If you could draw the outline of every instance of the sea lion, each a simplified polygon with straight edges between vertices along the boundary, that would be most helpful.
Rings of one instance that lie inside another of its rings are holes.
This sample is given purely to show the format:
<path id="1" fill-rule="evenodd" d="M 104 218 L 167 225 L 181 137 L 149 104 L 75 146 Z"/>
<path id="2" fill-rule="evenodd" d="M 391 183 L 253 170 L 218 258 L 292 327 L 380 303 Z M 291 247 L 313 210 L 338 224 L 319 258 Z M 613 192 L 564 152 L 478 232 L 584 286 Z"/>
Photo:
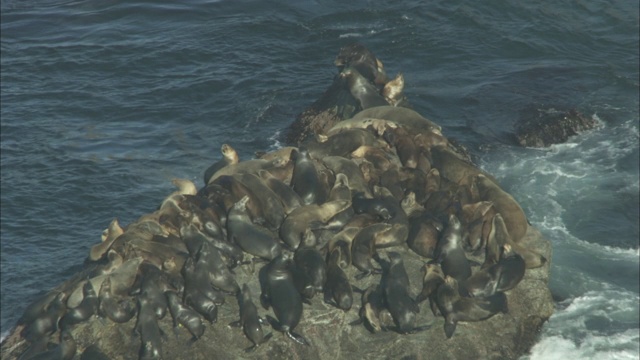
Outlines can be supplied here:
<path id="1" fill-rule="evenodd" d="M 340 49 L 339 53 L 334 62 L 341 72 L 346 67 L 352 67 L 356 69 L 365 77 L 370 81 L 376 84 L 384 84 L 389 80 L 386 76 L 382 62 L 377 59 L 366 47 L 357 43 L 344 46 Z"/>
<path id="2" fill-rule="evenodd" d="M 265 170 L 269 171 L 277 177 L 282 179 L 281 175 L 286 178 L 290 172 L 288 160 L 277 158 L 273 160 L 255 159 L 247 160 L 226 166 L 215 173 L 209 180 L 208 184 L 210 184 L 216 180 L 219 176 L 228 176 L 241 173 L 248 173 L 257 174 L 259 170 Z"/>
<path id="3" fill-rule="evenodd" d="M 346 129 L 331 135 L 322 142 L 315 140 L 310 140 L 304 144 L 311 157 L 320 160 L 327 156 L 340 156 L 345 157 L 361 146 L 372 145 L 377 142 L 376 136 L 371 132 L 364 129 L 355 128 L 353 129 Z"/>
<path id="4" fill-rule="evenodd" d="M 64 330 L 71 326 L 87 320 L 93 315 L 97 313 L 99 299 L 90 281 L 87 281 L 83 287 L 83 300 L 77 307 L 69 309 L 61 319 L 59 325 L 62 330 Z"/>
<path id="5" fill-rule="evenodd" d="M 391 80 L 385 84 L 382 91 L 382 95 L 387 102 L 392 106 L 397 106 L 404 98 L 403 92 L 404 84 L 404 78 L 402 73 L 398 73 L 395 78 Z"/>
<path id="6" fill-rule="evenodd" d="M 302 150 L 292 152 L 292 157 L 295 161 L 294 169 L 291 182 L 293 189 L 300 197 L 305 205 L 316 203 L 320 204 L 324 202 L 326 197 L 326 192 L 323 191 L 316 166 L 310 157 L 308 151 L 301 149 Z"/>
<path id="7" fill-rule="evenodd" d="M 302 241 L 295 251 L 293 259 L 297 269 L 304 275 L 315 292 L 322 293 L 327 277 L 326 272 L 326 264 L 323 256 L 314 246 L 316 242 L 313 233 L 308 228 Z M 310 295 L 313 297 L 314 293 Z"/>
<path id="8" fill-rule="evenodd" d="M 324 289 L 324 301 L 333 305 L 347 312 L 352 307 L 353 301 L 353 290 L 346 274 L 340 265 L 342 254 L 342 247 L 335 247 L 330 251 L 328 255 L 326 272 L 327 278 Z"/>
<path id="9" fill-rule="evenodd" d="M 386 306 L 390 313 L 396 326 L 396 330 L 402 334 L 412 333 L 426 329 L 423 327 L 416 327 L 416 317 L 420 310 L 417 304 L 410 294 L 410 286 L 409 279 L 400 254 L 396 252 L 387 252 L 389 261 L 380 261 L 383 270 L 382 277 L 380 282 Z"/>
<path id="10" fill-rule="evenodd" d="M 443 228 L 443 224 L 428 213 L 416 216 L 409 217 L 409 230 L 407 238 L 407 245 L 417 254 L 426 258 L 433 259 L 435 250 L 437 246 L 439 235 Z"/>
<path id="11" fill-rule="evenodd" d="M 352 67 L 347 67 L 339 73 L 339 77 L 345 80 L 348 88 L 351 94 L 358 102 L 362 109 L 367 109 L 372 107 L 390 105 L 380 94 L 376 86 L 373 84 L 357 70 Z"/>
<path id="12" fill-rule="evenodd" d="M 203 242 L 196 258 L 195 271 L 198 272 L 207 272 L 210 284 L 216 288 L 229 294 L 235 295 L 240 289 L 233 275 L 222 259 L 219 251 L 208 242 Z"/>
<path id="13" fill-rule="evenodd" d="M 352 199 L 352 207 L 356 215 L 365 213 L 376 216 L 382 220 L 388 220 L 395 216 L 396 216 L 395 210 L 392 203 L 382 198 L 368 198 L 363 192 L 354 192 Z"/>
<path id="14" fill-rule="evenodd" d="M 257 175 L 247 173 L 235 175 L 238 180 L 251 190 L 251 192 L 258 203 L 257 205 L 261 208 L 264 218 L 271 229 L 278 229 L 284 220 L 285 214 L 284 207 L 278 195 L 269 188 Z"/>
<path id="15" fill-rule="evenodd" d="M 103 238 L 101 243 L 95 245 L 90 249 L 89 258 L 92 261 L 96 261 L 103 257 L 104 255 L 111 246 L 114 240 L 121 235 L 124 231 L 118 222 L 117 218 L 113 219 L 107 228 L 103 233 Z"/>
<path id="16" fill-rule="evenodd" d="M 332 136 L 347 129 L 369 129 L 379 136 L 381 136 L 387 128 L 393 128 L 399 126 L 395 122 L 381 118 L 373 117 L 361 117 L 354 118 L 344 120 L 339 122 L 326 131 L 326 136 Z"/>
<path id="17" fill-rule="evenodd" d="M 397 125 L 406 127 L 408 131 L 417 133 L 427 131 L 441 131 L 441 127 L 438 125 L 427 119 L 415 111 L 405 107 L 398 107 L 387 105 L 385 106 L 378 106 L 365 109 L 352 117 L 353 121 L 362 120 L 367 118 L 382 119 L 394 123 Z"/>
<path id="18" fill-rule="evenodd" d="M 60 341 L 58 345 L 53 348 L 33 355 L 21 356 L 19 360 L 48 360 L 52 359 L 61 360 L 71 360 L 76 354 L 77 350 L 77 346 L 76 342 L 73 338 L 69 330 L 64 330 L 60 332 Z"/>
<path id="19" fill-rule="evenodd" d="M 471 275 L 471 267 L 463 248 L 462 239 L 462 231 L 461 224 L 458 219 L 454 214 L 450 214 L 448 223 L 442 235 L 437 244 L 435 254 L 436 262 L 440 264 L 445 275 L 453 277 L 457 282 L 464 283 Z"/>
<path id="20" fill-rule="evenodd" d="M 285 254 L 280 254 L 260 270 L 259 274 L 259 278 L 262 289 L 260 298 L 262 306 L 266 309 L 272 307 L 277 320 L 270 317 L 268 319 L 275 330 L 284 332 L 290 338 L 296 342 L 303 345 L 310 345 L 308 341 L 301 335 L 294 332 L 295 327 L 297 326 L 303 314 L 302 301 L 301 295 L 297 290 L 291 273 L 289 269 L 289 257 Z"/>
<path id="21" fill-rule="evenodd" d="M 342 230 L 335 234 L 329 241 L 327 245 L 327 249 L 329 254 L 333 251 L 334 248 L 340 248 L 340 256 L 338 260 L 339 266 L 344 269 L 348 267 L 351 263 L 351 251 L 352 241 L 356 234 L 360 231 L 360 227 L 345 226 Z"/>
<path id="22" fill-rule="evenodd" d="M 205 327 L 199 314 L 194 310 L 182 304 L 178 294 L 172 291 L 165 291 L 165 295 L 168 303 L 169 310 L 173 320 L 173 325 L 175 329 L 179 326 L 184 326 L 192 335 L 194 340 L 199 339 L 204 333 Z"/>
<path id="23" fill-rule="evenodd" d="M 341 157 L 333 156 L 329 156 L 322 159 L 323 162 L 327 168 L 331 170 L 335 174 L 341 173 L 345 174 L 348 179 L 348 185 L 352 193 L 360 192 L 364 193 L 367 197 L 371 197 L 371 193 L 360 168 L 354 161 Z"/>
<path id="24" fill-rule="evenodd" d="M 376 169 L 380 171 L 385 171 L 393 167 L 398 167 L 402 165 L 395 156 L 393 156 L 387 151 L 377 146 L 373 146 L 365 145 L 359 147 L 350 154 L 352 158 L 357 159 L 364 159 L 371 163 L 374 167 Z"/>
<path id="25" fill-rule="evenodd" d="M 418 165 L 418 158 L 420 154 L 420 150 L 409 133 L 406 128 L 402 127 L 388 128 L 383 134 L 383 138 L 392 146 L 396 149 L 396 152 L 403 166 L 415 169 Z"/>
<path id="26" fill-rule="evenodd" d="M 497 213 L 493 218 L 491 234 L 487 242 L 487 259 L 483 265 L 484 268 L 498 261 L 500 254 L 500 247 L 508 244 L 514 252 L 520 255 L 524 259 L 527 269 L 537 268 L 546 264 L 547 260 L 544 256 L 524 246 L 523 244 L 513 241 L 508 230 L 505 222 L 501 213 Z"/>
<path id="27" fill-rule="evenodd" d="M 444 283 L 439 286 L 437 290 L 437 304 L 441 313 L 445 318 L 444 328 L 446 337 L 451 338 L 455 331 L 458 321 L 481 321 L 487 319 L 500 312 L 508 313 L 507 299 L 504 293 L 500 292 L 485 298 L 470 298 L 460 296 L 457 282 L 452 276 L 446 276 Z"/>
<path id="28" fill-rule="evenodd" d="M 21 331 L 21 336 L 31 342 L 34 342 L 41 338 L 52 334 L 59 329 L 58 324 L 65 312 L 66 308 L 64 303 L 66 299 L 66 295 L 63 291 L 56 294 L 53 300 L 51 300 L 45 308 L 45 312 L 40 314 L 30 322 L 26 324 L 25 328 Z"/>
<path id="29" fill-rule="evenodd" d="M 182 270 L 184 278 L 184 292 L 183 301 L 186 305 L 190 306 L 205 317 L 211 323 L 216 323 L 218 312 L 217 305 L 224 303 L 224 295 L 220 292 L 213 289 L 208 281 L 208 274 L 197 273 L 195 269 L 195 260 L 190 256 L 185 263 Z"/>
<path id="30" fill-rule="evenodd" d="M 423 288 L 419 295 L 416 298 L 416 302 L 419 303 L 427 299 L 429 299 L 431 309 L 434 316 L 436 316 L 440 314 L 437 307 L 437 289 L 444 281 L 445 276 L 441 268 L 438 264 L 428 263 L 421 268 L 423 275 Z"/>
<path id="31" fill-rule="evenodd" d="M 484 269 L 479 270 L 466 280 L 465 287 L 470 295 L 476 297 L 488 297 L 498 292 L 502 292 L 514 289 L 524 276 L 526 267 L 524 259 L 518 254 L 513 252 L 510 245 L 508 244 L 503 246 L 503 253 L 499 261 L 495 264 Z"/>
<path id="32" fill-rule="evenodd" d="M 232 268 L 243 263 L 244 253 L 238 246 L 233 243 L 215 236 L 211 236 L 202 232 L 193 224 L 186 224 L 180 227 L 180 235 L 183 240 L 184 244 L 188 244 L 189 251 L 194 257 L 199 249 L 202 242 L 207 242 L 219 251 L 228 261 L 224 262 L 231 268 Z"/>
<path id="33" fill-rule="evenodd" d="M 136 309 L 135 304 L 127 298 L 122 299 L 118 299 L 111 293 L 111 278 L 107 277 L 102 283 L 99 292 L 99 300 L 98 314 L 103 317 L 107 317 L 117 323 L 127 323 L 136 313 Z"/>
<path id="34" fill-rule="evenodd" d="M 150 299 L 147 294 L 144 293 L 138 297 L 138 315 L 136 324 L 134 330 L 141 336 L 141 345 L 139 353 L 140 359 L 160 359 L 162 351 L 162 342 L 161 340 L 162 332 L 158 325 L 156 314 L 152 303 L 153 299 Z"/>
<path id="35" fill-rule="evenodd" d="M 282 250 L 279 242 L 269 230 L 256 224 L 252 223 L 247 211 L 246 205 L 249 200 L 248 196 L 245 196 L 232 207 L 229 213 L 227 221 L 227 232 L 229 240 L 236 243 L 246 252 L 262 259 L 271 260 L 280 254 Z"/>
<path id="36" fill-rule="evenodd" d="M 237 152 L 234 148 L 227 144 L 223 144 L 221 147 L 222 158 L 213 164 L 208 167 L 205 171 L 204 176 L 204 184 L 207 185 L 215 173 L 226 166 L 236 164 L 239 162 L 239 156 Z"/>
<path id="37" fill-rule="evenodd" d="M 393 324 L 393 318 L 385 306 L 384 294 L 381 287 L 378 283 L 377 285 L 372 285 L 364 291 L 362 295 L 361 306 L 359 310 L 359 320 L 351 323 L 353 325 L 364 323 L 365 326 L 370 332 L 375 333 L 386 329 Z"/>
<path id="38" fill-rule="evenodd" d="M 288 214 L 295 209 L 303 205 L 302 200 L 298 194 L 289 186 L 274 176 L 269 172 L 265 170 L 261 170 L 257 173 L 265 183 L 273 192 L 277 194 L 282 203 L 284 207 L 285 213 Z"/>
<path id="39" fill-rule="evenodd" d="M 93 344 L 88 346 L 87 346 L 81 355 L 80 360 L 110 360 L 110 358 L 95 345 Z"/>
<path id="40" fill-rule="evenodd" d="M 253 302 L 249 288 L 247 284 L 243 284 L 242 291 L 237 295 L 239 310 L 240 308 L 240 320 L 231 323 L 228 325 L 236 327 L 241 326 L 245 335 L 254 345 L 244 350 L 247 352 L 250 352 L 269 339 L 273 335 L 270 333 L 265 336 L 261 326 L 262 320 L 258 315 L 256 306 Z"/>
<path id="41" fill-rule="evenodd" d="M 376 243 L 376 237 L 378 233 L 390 229 L 392 225 L 381 223 L 376 223 L 360 230 L 353 239 L 351 249 L 352 259 L 352 263 L 361 273 L 355 276 L 357 280 L 375 273 L 381 273 L 381 269 L 375 269 L 370 261 L 378 256 L 375 245 Z"/>
<path id="42" fill-rule="evenodd" d="M 527 231 L 528 227 L 528 222 L 523 210 L 514 198 L 508 193 L 503 190 L 491 179 L 482 174 L 478 174 L 475 179 L 481 200 L 486 201 L 491 201 L 497 212 L 501 214 L 509 234 L 512 240 L 517 243 L 523 238 Z"/>
<path id="43" fill-rule="evenodd" d="M 155 266 L 148 263 L 141 263 L 140 270 L 141 276 L 138 278 L 141 279 L 139 293 L 147 298 L 148 306 L 152 308 L 158 319 L 162 319 L 166 315 L 168 304 L 164 292 L 167 288 L 165 274 Z"/>
<path id="44" fill-rule="evenodd" d="M 306 229 L 310 228 L 312 229 L 320 227 L 328 223 L 330 219 L 350 206 L 352 202 L 345 200 L 328 201 L 322 205 L 312 204 L 303 206 L 292 211 L 285 219 L 279 230 L 280 238 L 292 249 L 296 249 L 300 243 L 305 233 Z"/>

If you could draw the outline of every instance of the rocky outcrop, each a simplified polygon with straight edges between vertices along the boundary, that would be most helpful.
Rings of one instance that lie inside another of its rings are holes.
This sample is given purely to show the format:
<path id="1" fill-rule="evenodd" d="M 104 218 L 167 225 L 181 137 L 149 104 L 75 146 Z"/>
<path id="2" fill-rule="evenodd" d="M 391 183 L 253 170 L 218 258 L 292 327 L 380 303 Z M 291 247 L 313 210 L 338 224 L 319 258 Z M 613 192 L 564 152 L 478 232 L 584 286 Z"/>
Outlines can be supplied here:
<path id="1" fill-rule="evenodd" d="M 45 351 L 44 341 L 59 342 L 60 334 L 41 321 L 34 327 L 35 322 L 50 316 L 57 321 L 63 314 L 54 306 L 58 294 L 64 294 L 65 313 L 82 304 L 81 287 L 88 277 L 99 293 L 106 279 L 110 278 L 111 291 L 138 304 L 137 316 L 121 323 L 94 315 L 66 328 L 64 349 L 72 348 L 66 341 L 74 341 L 75 358 L 137 359 L 155 349 L 163 359 L 339 359 L 343 358 L 396 359 L 514 359 L 527 352 L 535 342 L 540 328 L 553 312 L 553 301 L 548 286 L 552 245 L 535 229 L 529 226 L 521 239 L 515 239 L 519 248 L 533 251 L 547 259 L 539 267 L 527 269 L 521 281 L 506 293 L 508 311 L 477 322 L 460 322 L 451 338 L 445 337 L 443 316 L 433 316 L 428 301 L 420 303 L 415 325 L 422 331 L 406 334 L 391 330 L 372 333 L 360 324 L 353 324 L 359 319 L 360 295 L 355 292 L 352 309 L 345 311 L 323 301 L 320 293 L 304 305 L 302 319 L 294 330 L 309 340 L 309 346 L 299 344 L 267 325 L 263 325 L 264 332 L 273 332 L 273 337 L 250 352 L 244 351 L 252 345 L 241 329 L 227 326 L 241 317 L 238 302 L 231 294 L 217 300 L 217 322 L 204 321 L 205 314 L 196 315 L 206 328 L 197 340 L 184 326 L 175 326 L 168 310 L 148 313 L 145 300 L 161 299 L 163 289 L 182 295 L 187 288 L 189 262 L 207 261 L 201 245 L 187 231 L 191 225 L 207 233 L 212 245 L 223 232 L 227 210 L 234 202 L 234 191 L 243 191 L 233 178 L 216 174 L 209 185 L 197 193 L 186 184 L 175 182 L 181 188 L 162 202 L 160 209 L 127 226 L 122 235 L 118 226 L 105 233 L 103 241 L 112 241 L 108 257 L 88 263 L 83 271 L 59 286 L 27 310 L 22 320 L 2 344 L 0 350 L 3 359 L 12 359 L 39 346 Z M 413 199 L 404 192 L 412 191 L 416 199 L 415 209 L 428 209 L 438 220 L 453 212 L 461 215 L 461 205 L 481 200 L 482 191 L 474 190 L 473 179 L 491 177 L 474 167 L 441 133 L 438 125 L 411 111 L 395 111 L 393 107 L 369 108 L 367 114 L 377 114 L 374 121 L 352 121 L 354 144 L 331 137 L 346 133 L 330 129 L 338 122 L 358 112 L 362 104 L 349 86 L 338 77 L 320 101 L 303 113 L 289 130 L 290 140 L 300 141 L 308 148 L 322 175 L 319 184 L 340 173 L 358 172 L 348 179 L 350 187 L 375 194 L 378 199 L 394 197 L 398 202 L 386 202 L 387 209 L 372 208 L 379 216 L 374 219 L 394 234 L 385 241 L 402 241 L 377 250 L 384 263 L 389 251 L 399 253 L 406 268 L 412 299 L 422 290 L 422 267 L 430 258 L 419 255 L 407 246 L 404 211 L 399 207 L 399 199 Z M 380 63 L 367 51 L 354 47 L 342 50 L 335 64 L 344 69 L 350 63 L 383 93 L 385 81 Z M 264 169 L 290 182 L 295 161 L 290 148 L 264 155 L 235 168 L 259 172 Z M 274 314 L 260 306 L 261 286 L 258 273 L 265 262 L 254 262 L 235 266 L 233 276 L 238 285 L 247 284 L 261 316 Z M 374 164 L 396 171 L 390 181 L 388 173 L 374 174 L 377 166 L 369 165 L 366 175 L 359 172 L 364 160 L 357 160 L 351 148 L 360 144 L 376 148 Z M 352 265 L 343 268 L 352 286 L 363 290 L 382 281 L 378 274 L 358 278 L 359 271 Z M 322 227 L 317 220 L 312 223 L 321 244 L 338 231 L 330 226 Z M 410 128 L 421 150 L 415 158 L 404 136 Z M 425 182 L 430 168 L 440 168 L 443 175 L 437 183 Z M 218 243 L 227 262 L 235 262 L 227 243 Z M 470 260 L 481 263 L 485 260 L 484 250 L 467 253 Z M 262 224 L 267 228 L 278 217 L 263 214 Z M 388 187 L 388 192 L 373 188 L 373 183 Z M 155 321 L 161 335 L 155 336 Z M 226 167 L 224 174 L 235 173 Z M 472 266 L 473 272 L 479 271 L 479 266 Z M 351 216 L 341 211 L 337 216 Z M 119 235 L 110 239 L 110 232 Z"/>
<path id="2" fill-rule="evenodd" d="M 522 111 L 522 117 L 516 127 L 516 135 L 518 143 L 522 146 L 527 147 L 536 147 L 538 148 L 547 147 L 553 144 L 558 144 L 566 142 L 568 138 L 579 133 L 593 128 L 597 126 L 597 122 L 592 118 L 584 115 L 576 109 L 562 110 L 558 110 L 554 108 L 542 109 L 535 108 Z"/>

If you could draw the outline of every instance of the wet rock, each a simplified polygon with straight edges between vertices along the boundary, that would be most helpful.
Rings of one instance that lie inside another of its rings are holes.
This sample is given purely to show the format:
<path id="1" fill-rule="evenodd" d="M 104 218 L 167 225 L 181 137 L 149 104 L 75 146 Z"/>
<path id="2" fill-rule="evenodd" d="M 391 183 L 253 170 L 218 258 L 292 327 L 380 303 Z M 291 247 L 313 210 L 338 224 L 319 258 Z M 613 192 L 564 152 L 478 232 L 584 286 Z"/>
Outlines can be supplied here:
<path id="1" fill-rule="evenodd" d="M 519 145 L 526 147 L 535 147 L 540 148 L 552 145 L 566 142 L 568 138 L 579 133 L 593 128 L 597 126 L 596 121 L 592 118 L 584 115 L 576 109 L 562 110 L 558 110 L 554 108 L 543 109 L 535 108 L 529 108 L 522 111 L 522 118 L 516 127 L 516 135 Z"/>

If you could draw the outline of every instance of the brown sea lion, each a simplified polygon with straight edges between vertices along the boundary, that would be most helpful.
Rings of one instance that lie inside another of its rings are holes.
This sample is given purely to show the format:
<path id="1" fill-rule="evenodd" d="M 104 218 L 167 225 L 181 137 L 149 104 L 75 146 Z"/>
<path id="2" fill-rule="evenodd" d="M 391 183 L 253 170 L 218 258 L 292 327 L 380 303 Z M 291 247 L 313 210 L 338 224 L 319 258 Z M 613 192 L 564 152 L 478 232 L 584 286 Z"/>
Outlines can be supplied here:
<path id="1" fill-rule="evenodd" d="M 221 169 L 228 165 L 238 164 L 239 160 L 239 156 L 236 150 L 227 144 L 223 144 L 221 147 L 222 158 L 210 166 L 205 170 L 204 177 L 204 184 L 207 185 L 214 174 Z"/>
<path id="2" fill-rule="evenodd" d="M 486 201 L 491 201 L 497 212 L 501 214 L 503 218 L 509 234 L 514 242 L 518 242 L 523 238 L 527 231 L 529 225 L 525 213 L 516 200 L 508 193 L 502 189 L 496 183 L 486 176 L 482 174 L 478 174 L 475 178 L 481 200 Z"/>

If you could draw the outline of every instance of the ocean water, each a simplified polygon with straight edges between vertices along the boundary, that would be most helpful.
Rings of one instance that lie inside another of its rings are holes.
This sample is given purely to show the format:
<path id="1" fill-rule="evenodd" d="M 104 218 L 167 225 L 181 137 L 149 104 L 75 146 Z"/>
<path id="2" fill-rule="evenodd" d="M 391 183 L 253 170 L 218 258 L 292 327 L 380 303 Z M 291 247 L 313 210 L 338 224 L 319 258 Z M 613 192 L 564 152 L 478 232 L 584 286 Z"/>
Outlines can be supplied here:
<path id="1" fill-rule="evenodd" d="M 184 1 L 173 3 L 118 1 L 1 0 L 0 224 L 1 332 L 5 337 L 28 303 L 81 268 L 84 257 L 113 217 L 125 225 L 154 210 L 172 190 L 171 178 L 189 178 L 201 186 L 203 170 L 219 157 L 219 146 L 227 141 L 247 160 L 256 151 L 279 147 L 281 131 L 304 109 L 321 95 L 337 72 L 332 63 L 341 45 L 361 41 L 384 62 L 388 74 L 404 73 L 406 94 L 416 110 L 444 127 L 444 133 L 468 147 L 478 165 L 495 175 L 521 204 L 532 222 L 553 244 L 551 287 L 557 307 L 527 359 L 636 359 L 640 356 L 639 267 L 639 5 L 637 1 L 574 0 L 561 2 L 447 1 L 352 1 Z M 520 148 L 514 141 L 514 126 L 529 111 L 575 108 L 598 121 L 599 127 L 571 138 L 567 143 L 544 149 Z"/>

